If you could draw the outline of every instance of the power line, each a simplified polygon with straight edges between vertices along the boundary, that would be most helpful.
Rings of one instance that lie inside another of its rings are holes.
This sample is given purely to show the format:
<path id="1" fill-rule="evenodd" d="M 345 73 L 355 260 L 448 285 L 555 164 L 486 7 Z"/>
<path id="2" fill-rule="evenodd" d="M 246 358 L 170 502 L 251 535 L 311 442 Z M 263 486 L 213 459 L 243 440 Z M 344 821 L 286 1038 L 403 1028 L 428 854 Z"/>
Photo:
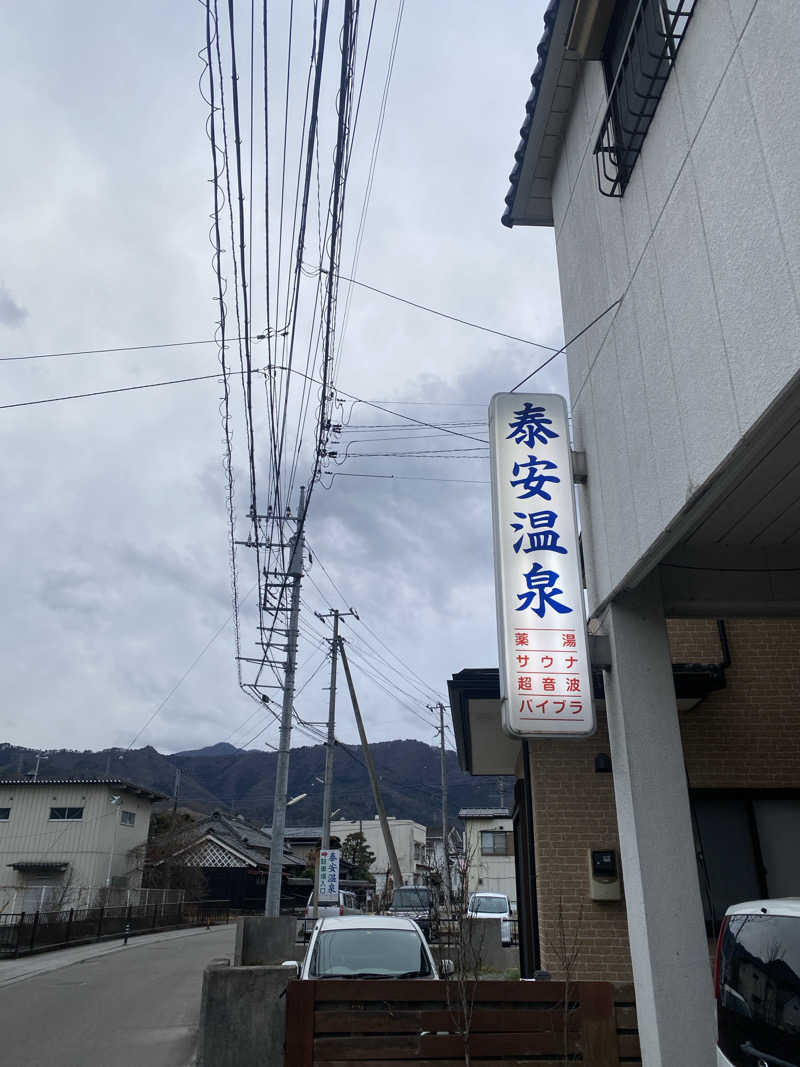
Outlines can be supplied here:
<path id="1" fill-rule="evenodd" d="M 622 302 L 622 296 L 611 304 L 587 325 L 583 328 L 569 340 L 559 349 L 554 351 L 552 355 L 532 371 L 509 391 L 513 393 L 534 376 L 542 370 L 560 354 L 564 353 L 566 349 L 581 337 L 609 312 Z"/>
<path id="2" fill-rule="evenodd" d="M 37 360 L 41 359 L 104 354 L 112 354 L 128 352 L 144 351 L 193 346 L 198 345 L 218 344 L 218 338 L 205 339 L 144 345 L 135 345 L 84 350 L 77 350 L 5 356 L 0 357 L 0 362 Z M 265 335 L 255 335 L 251 340 L 263 340 Z M 232 341 L 244 340 L 243 338 L 236 337 L 228 339 Z"/>
<path id="3" fill-rule="evenodd" d="M 64 395 L 60 396 L 0 405 L 0 410 L 42 405 L 70 400 L 89 398 L 150 389 L 173 385 L 210 380 L 222 380 L 226 375 L 238 375 L 244 373 L 240 371 L 220 371 L 213 374 L 135 385 L 75 394 Z"/>
<path id="4" fill-rule="evenodd" d="M 558 355 L 562 350 L 530 339 L 517 336 L 453 315 L 384 290 L 354 278 L 339 274 L 339 279 L 358 286 L 414 308 L 477 330 L 520 343 L 544 349 Z"/>

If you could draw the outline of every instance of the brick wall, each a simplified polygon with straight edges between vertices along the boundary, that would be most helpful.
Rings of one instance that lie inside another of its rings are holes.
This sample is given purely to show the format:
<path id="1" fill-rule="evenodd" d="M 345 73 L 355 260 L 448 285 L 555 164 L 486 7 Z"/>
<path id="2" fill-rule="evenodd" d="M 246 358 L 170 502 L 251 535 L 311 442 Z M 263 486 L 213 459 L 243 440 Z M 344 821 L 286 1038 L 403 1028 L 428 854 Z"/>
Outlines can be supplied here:
<path id="1" fill-rule="evenodd" d="M 726 622 L 732 664 L 725 670 L 727 689 L 712 693 L 698 707 L 680 714 L 689 786 L 700 788 L 797 788 L 800 777 L 800 619 L 734 619 Z M 696 626 L 700 640 L 700 624 L 688 620 L 680 622 L 681 644 Z M 672 622 L 671 643 L 672 634 L 679 624 Z"/>
<path id="2" fill-rule="evenodd" d="M 598 711 L 598 733 L 590 739 L 533 743 L 531 749 L 534 790 L 534 816 L 542 963 L 557 978 L 564 978 L 564 962 L 574 944 L 577 954 L 570 975 L 579 980 L 630 980 L 631 972 L 624 902 L 594 902 L 589 899 L 588 848 L 618 848 L 612 774 L 595 773 L 594 756 L 610 751 L 604 710 Z M 726 623 L 732 663 L 726 670 L 726 689 L 712 693 L 693 709 L 679 713 L 690 785 L 698 788 L 797 787 L 800 768 L 800 620 L 737 619 Z M 669 620 L 668 629 L 673 662 L 721 662 L 723 657 L 716 620 Z"/>
<path id="3" fill-rule="evenodd" d="M 614 848 L 619 853 L 612 774 L 594 772 L 594 755 L 610 751 L 604 710 L 598 712 L 598 733 L 586 740 L 547 741 L 530 745 L 534 798 L 534 817 L 542 965 L 558 979 L 565 977 L 565 963 L 575 946 L 577 954 L 570 976 L 577 980 L 609 980 L 630 981 L 631 973 L 624 902 L 594 902 L 589 899 L 588 849 Z"/>

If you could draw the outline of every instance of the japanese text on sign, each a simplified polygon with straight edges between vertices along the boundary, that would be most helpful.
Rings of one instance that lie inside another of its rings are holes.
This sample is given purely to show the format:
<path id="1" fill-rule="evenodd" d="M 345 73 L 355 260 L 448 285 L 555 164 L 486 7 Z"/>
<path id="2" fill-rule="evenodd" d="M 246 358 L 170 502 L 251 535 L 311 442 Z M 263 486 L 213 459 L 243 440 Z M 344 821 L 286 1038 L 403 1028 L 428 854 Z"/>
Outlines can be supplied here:
<path id="1" fill-rule="evenodd" d="M 338 903 L 339 884 L 340 850 L 321 850 L 319 856 L 319 868 L 318 899 L 320 903 Z"/>
<path id="2" fill-rule="evenodd" d="M 583 736 L 593 733 L 595 725 L 583 603 L 583 590 L 570 459 L 566 406 L 564 398 L 554 395 L 497 394 L 491 399 L 490 412 L 495 565 L 503 729 L 514 737 Z"/>

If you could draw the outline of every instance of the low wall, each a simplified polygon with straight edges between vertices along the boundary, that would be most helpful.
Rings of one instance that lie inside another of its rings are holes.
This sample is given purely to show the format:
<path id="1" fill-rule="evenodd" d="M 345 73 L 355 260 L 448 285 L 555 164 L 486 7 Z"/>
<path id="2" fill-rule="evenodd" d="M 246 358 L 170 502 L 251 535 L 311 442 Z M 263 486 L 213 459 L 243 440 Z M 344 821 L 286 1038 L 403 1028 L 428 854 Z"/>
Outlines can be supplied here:
<path id="1" fill-rule="evenodd" d="M 286 1023 L 286 1004 L 285 995 L 288 982 L 295 974 L 294 969 L 277 966 L 254 966 L 230 967 L 227 961 L 212 961 L 204 971 L 197 1060 L 198 1067 L 262 1067 L 283 1064 Z"/>
<path id="2" fill-rule="evenodd" d="M 463 949 L 460 938 L 455 930 L 450 932 L 449 941 L 432 947 L 437 960 L 451 959 L 458 969 L 460 952 L 464 952 L 464 962 L 467 972 L 472 972 L 501 974 L 519 968 L 519 946 L 504 947 L 501 942 L 501 923 L 499 919 L 463 919 Z"/>
<path id="3" fill-rule="evenodd" d="M 264 916 L 244 916 L 237 920 L 234 966 L 273 965 L 295 957 L 297 923 L 293 916 L 268 917 Z"/>

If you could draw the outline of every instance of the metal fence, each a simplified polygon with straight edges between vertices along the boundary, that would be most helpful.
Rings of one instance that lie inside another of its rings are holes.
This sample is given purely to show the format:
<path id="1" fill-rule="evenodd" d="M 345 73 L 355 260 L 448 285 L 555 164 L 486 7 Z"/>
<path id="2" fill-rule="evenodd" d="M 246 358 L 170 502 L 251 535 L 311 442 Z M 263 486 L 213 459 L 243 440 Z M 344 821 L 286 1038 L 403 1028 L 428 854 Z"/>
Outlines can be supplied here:
<path id="1" fill-rule="evenodd" d="M 461 928 L 465 918 L 454 917 L 450 918 L 442 915 L 432 922 L 429 940 L 430 944 L 436 944 L 443 948 L 455 948 L 463 942 L 465 935 Z M 501 930 L 501 936 L 508 935 L 510 946 L 517 946 L 519 942 L 519 919 L 515 917 L 504 921 Z M 316 919 L 308 917 L 299 917 L 297 923 L 297 941 L 307 943 L 310 939 Z M 469 920 L 477 922 L 482 920 Z"/>
<path id="2" fill-rule="evenodd" d="M 120 906 L 73 908 L 51 911 L 24 912 L 0 915 L 0 956 L 18 956 L 45 949 L 115 937 L 123 937 L 167 927 L 216 924 L 230 921 L 229 901 L 207 901 L 186 904 L 183 900 L 171 902 L 162 901 L 148 906 Z"/>
<path id="3" fill-rule="evenodd" d="M 0 913 L 7 911 L 13 914 L 25 913 L 66 911 L 70 909 L 80 909 L 119 906 L 149 907 L 157 903 L 179 903 L 185 898 L 185 891 L 156 888 L 132 888 L 112 886 L 78 886 L 54 883 L 39 886 L 13 885 L 0 885 Z"/>

